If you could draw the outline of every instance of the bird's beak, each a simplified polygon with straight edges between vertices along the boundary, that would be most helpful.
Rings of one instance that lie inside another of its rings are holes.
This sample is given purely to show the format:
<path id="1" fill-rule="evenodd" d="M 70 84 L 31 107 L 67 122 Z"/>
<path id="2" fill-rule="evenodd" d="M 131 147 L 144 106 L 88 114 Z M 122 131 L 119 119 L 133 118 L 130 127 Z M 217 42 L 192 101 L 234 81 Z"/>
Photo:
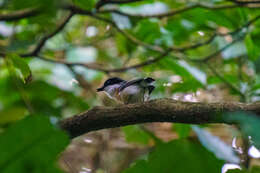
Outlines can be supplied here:
<path id="1" fill-rule="evenodd" d="M 102 88 L 98 88 L 97 91 L 97 92 L 104 91 L 104 87 L 100 87 Z"/>

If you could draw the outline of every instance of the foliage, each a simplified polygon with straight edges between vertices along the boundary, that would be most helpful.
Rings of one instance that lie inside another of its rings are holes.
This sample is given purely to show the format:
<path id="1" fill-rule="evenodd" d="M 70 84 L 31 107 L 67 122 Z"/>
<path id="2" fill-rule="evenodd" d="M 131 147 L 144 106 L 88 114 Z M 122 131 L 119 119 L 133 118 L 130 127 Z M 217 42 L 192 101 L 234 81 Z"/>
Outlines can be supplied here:
<path id="1" fill-rule="evenodd" d="M 122 129 L 125 134 L 125 138 L 127 142 L 133 142 L 143 144 L 148 144 L 150 139 L 149 133 L 148 135 L 146 132 L 142 131 L 142 130 L 139 126 L 135 125 L 132 126 L 127 126 L 122 128 Z"/>
<path id="2" fill-rule="evenodd" d="M 240 127 L 243 134 L 245 138 L 248 136 L 250 136 L 252 139 L 256 147 L 260 147 L 260 135 L 255 129 L 259 127 L 260 123 L 260 119 L 255 115 L 251 113 L 239 112 L 235 113 L 229 113 L 227 117 L 228 121 L 238 123 Z"/>
<path id="3" fill-rule="evenodd" d="M 178 133 L 179 137 L 180 138 L 184 138 L 188 137 L 191 130 L 191 129 L 190 125 L 186 124 L 180 124 L 177 123 L 173 124 L 173 130 L 174 130 Z"/>
<path id="4" fill-rule="evenodd" d="M 226 173 L 258 173 L 260 170 L 260 168 L 258 167 L 253 167 L 252 169 L 248 171 L 247 170 L 233 169 L 235 170 L 230 170 Z"/>
<path id="5" fill-rule="evenodd" d="M 128 169 L 123 172 L 126 173 L 135 173 L 148 172 L 152 173 L 161 172 L 169 172 L 173 171 L 177 173 L 186 172 L 198 172 L 203 173 L 210 172 L 214 173 L 220 172 L 223 162 L 223 161 L 216 159 L 215 156 L 200 145 L 186 140 L 175 140 L 168 143 L 161 144 L 156 147 L 156 149 L 149 154 L 147 160 L 140 160 L 135 163 Z"/>

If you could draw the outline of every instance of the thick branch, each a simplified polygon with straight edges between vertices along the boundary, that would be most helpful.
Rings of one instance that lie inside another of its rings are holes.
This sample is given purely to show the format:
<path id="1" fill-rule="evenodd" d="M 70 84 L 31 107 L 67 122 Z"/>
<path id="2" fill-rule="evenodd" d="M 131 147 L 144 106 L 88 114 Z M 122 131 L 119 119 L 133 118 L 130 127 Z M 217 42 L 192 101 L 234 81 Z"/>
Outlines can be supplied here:
<path id="1" fill-rule="evenodd" d="M 60 127 L 69 133 L 72 138 L 79 136 L 85 133 L 93 131 L 102 129 L 113 128 L 122 126 L 135 124 L 155 122 L 166 122 L 187 123 L 191 124 L 214 123 L 228 123 L 223 117 L 222 113 L 226 112 L 239 111 L 251 111 L 260 116 L 260 102 L 258 103 L 247 104 L 243 103 L 201 103 L 183 102 L 177 101 L 170 99 L 158 99 L 147 102 L 140 104 L 136 104 L 122 105 L 115 107 L 95 107 L 92 109 L 75 116 L 66 119 L 60 122 Z"/>

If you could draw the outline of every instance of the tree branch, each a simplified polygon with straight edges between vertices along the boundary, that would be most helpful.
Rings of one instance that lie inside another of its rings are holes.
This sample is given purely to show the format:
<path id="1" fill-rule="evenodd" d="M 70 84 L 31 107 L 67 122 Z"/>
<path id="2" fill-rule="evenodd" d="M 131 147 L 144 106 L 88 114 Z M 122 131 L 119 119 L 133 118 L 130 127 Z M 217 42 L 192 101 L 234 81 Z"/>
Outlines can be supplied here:
<path id="1" fill-rule="evenodd" d="M 44 46 L 47 40 L 51 38 L 60 32 L 66 25 L 70 20 L 74 14 L 72 13 L 74 12 L 70 12 L 70 13 L 62 23 L 52 32 L 46 35 L 41 39 L 32 52 L 26 54 L 22 54 L 21 57 L 37 56 L 38 54 Z"/>
<path id="2" fill-rule="evenodd" d="M 115 13 L 126 16 L 130 17 L 141 18 L 139 19 L 146 18 L 162 18 L 177 15 L 195 8 L 201 8 L 211 10 L 216 10 L 229 9 L 241 7 L 242 8 L 259 8 L 259 6 L 247 6 L 247 4 L 258 3 L 260 2 L 260 1 L 235 1 L 229 0 L 234 3 L 236 4 L 229 4 L 213 6 L 209 4 L 203 3 L 192 3 L 178 9 L 171 10 L 167 12 L 159 14 L 150 15 L 140 14 L 134 14 L 126 13 L 117 9 L 98 10 L 97 12 L 98 14 L 107 13 Z M 13 21 L 17 20 L 34 16 L 40 13 L 39 9 L 35 8 L 36 9 L 28 9 L 22 10 L 7 14 L 1 14 L 0 17 L 0 21 Z M 96 9 L 98 9 L 107 4 L 120 4 L 137 2 L 143 0 L 100 0 L 96 5 Z M 62 5 L 58 8 L 60 9 L 71 10 L 71 9 L 67 7 L 71 7 L 74 5 Z"/>
<path id="3" fill-rule="evenodd" d="M 118 9 L 113 9 L 101 10 L 97 12 L 100 13 L 116 13 L 125 16 L 139 19 L 148 18 L 158 18 L 171 17 L 176 15 L 181 14 L 187 11 L 198 8 L 206 9 L 211 10 L 219 10 L 237 8 L 239 7 L 244 8 L 258 8 L 260 7 L 247 6 L 237 3 L 238 4 L 233 4 L 221 5 L 213 6 L 208 4 L 202 3 L 192 3 L 178 9 L 171 10 L 167 12 L 163 13 L 155 14 L 139 14 L 127 13 L 122 11 Z"/>
<path id="4" fill-rule="evenodd" d="M 135 69 L 150 65 L 159 61 L 166 57 L 168 55 L 173 51 L 184 51 L 197 48 L 199 47 L 207 44 L 214 40 L 214 39 L 217 35 L 218 34 L 213 34 L 209 39 L 203 42 L 195 43 L 197 44 L 192 44 L 187 46 L 176 48 L 169 48 L 161 53 L 156 57 L 152 59 L 139 63 L 133 65 L 120 68 L 108 69 L 95 64 L 83 63 L 74 63 L 68 62 L 61 60 L 56 60 L 48 58 L 42 57 L 44 56 L 38 55 L 37 57 L 43 60 L 55 63 L 58 63 L 70 66 L 80 66 L 88 68 L 94 70 L 101 71 L 105 73 L 119 73 L 127 71 L 131 69 Z M 225 46 L 221 49 L 216 51 L 209 55 L 201 59 L 188 59 L 194 62 L 198 63 L 202 62 L 205 63 L 225 50 L 239 40 L 234 40 L 234 41 Z"/>
<path id="5" fill-rule="evenodd" d="M 124 72 L 128 70 L 133 69 L 141 68 L 141 67 L 149 65 L 159 61 L 169 54 L 171 50 L 170 49 L 160 54 L 155 58 L 148 60 L 144 62 L 138 63 L 134 65 L 129 66 L 120 68 L 110 69 L 104 68 L 98 65 L 89 63 L 77 63 L 69 62 L 62 60 L 56 60 L 48 58 L 45 57 L 41 55 L 37 55 L 37 59 L 38 58 L 42 60 L 51 62 L 56 63 L 63 64 L 69 66 L 80 66 L 85 67 L 89 69 L 105 72 L 103 73 L 113 73 L 111 72 L 117 73 Z"/>
<path id="6" fill-rule="evenodd" d="M 113 27 L 120 33 L 130 41 L 135 44 L 140 45 L 150 50 L 156 51 L 161 53 L 165 51 L 159 46 L 153 45 L 151 45 L 147 43 L 143 42 L 125 31 L 119 28 L 115 22 L 107 18 L 105 18 L 99 15 L 96 14 L 98 13 L 93 13 L 89 11 L 85 10 L 75 6 L 69 6 L 65 8 L 68 9 L 72 11 L 72 12 L 76 14 L 89 16 L 96 19 L 104 22 L 109 24 Z"/>
<path id="7" fill-rule="evenodd" d="M 247 4 L 245 5 L 250 4 L 260 4 L 260 1 L 258 0 L 228 0 L 230 1 L 238 4 L 242 4 L 244 5 Z"/>
<path id="8" fill-rule="evenodd" d="M 171 10 L 167 12 L 158 14 L 133 14 L 124 12 L 117 9 L 114 9 L 100 10 L 99 13 L 116 13 L 121 15 L 135 18 L 139 19 L 148 18 L 158 18 L 171 17 L 182 13 L 193 9 L 200 8 L 214 10 L 228 9 L 240 7 L 245 7 L 243 6 L 238 4 L 222 5 L 216 6 L 212 6 L 207 4 L 197 3 L 192 3 L 178 9 Z M 247 8 L 249 8 L 248 6 Z"/>
<path id="9" fill-rule="evenodd" d="M 166 56 L 173 50 L 169 49 L 165 51 L 159 55 L 157 57 L 150 60 L 144 61 L 146 62 L 141 62 L 141 63 L 130 66 L 125 67 L 121 68 L 111 69 L 106 70 L 107 73 L 115 72 L 115 73 L 127 71 L 127 70 L 140 68 L 146 66 L 157 62 L 166 57 Z"/>
<path id="10" fill-rule="evenodd" d="M 245 94 L 241 92 L 239 88 L 238 88 L 222 76 L 215 68 L 215 67 L 212 66 L 209 62 L 205 62 L 205 63 L 207 66 L 215 76 L 217 76 L 223 83 L 224 81 L 224 85 L 225 83 L 228 87 L 236 92 L 241 96 L 242 100 L 245 100 L 246 98 Z"/>
<path id="11" fill-rule="evenodd" d="M 177 101 L 170 99 L 158 99 L 156 100 L 152 100 L 144 103 L 138 104 L 121 105 L 116 107 L 96 107 L 73 117 L 62 120 L 59 125 L 63 129 L 68 132 L 72 139 L 85 133 L 97 130 L 117 127 L 135 124 L 157 122 L 164 122 L 187 123 L 192 124 L 215 123 L 229 123 L 223 117 L 222 113 L 226 112 L 241 111 L 248 111 L 253 112 L 259 116 L 260 116 L 260 102 L 248 104 L 244 103 L 234 103 L 230 102 L 224 103 L 203 103 L 185 102 Z"/>
<path id="12" fill-rule="evenodd" d="M 215 38 L 219 34 L 215 33 L 206 41 L 181 47 L 172 47 L 165 50 L 159 46 L 149 44 L 141 41 L 126 32 L 118 27 L 115 22 L 109 19 L 99 16 L 92 12 L 82 9 L 78 7 L 69 5 L 62 8 L 71 12 L 69 16 L 51 33 L 43 37 L 32 52 L 25 54 L 19 55 L 23 57 L 36 56 L 41 59 L 56 63 L 59 63 L 71 66 L 79 65 L 77 66 L 83 66 L 90 69 L 102 71 L 106 73 L 117 72 L 122 72 L 126 71 L 130 69 L 139 68 L 159 61 L 168 55 L 172 51 L 177 51 L 181 52 L 192 49 L 211 43 Z M 110 24 L 116 29 L 123 35 L 127 38 L 134 43 L 142 46 L 150 50 L 156 51 L 162 53 L 153 59 L 130 66 L 121 68 L 113 69 L 106 69 L 95 64 L 73 63 L 57 60 L 49 59 L 38 55 L 41 50 L 45 44 L 46 41 L 55 35 L 62 30 L 69 21 L 74 14 L 88 15 L 99 20 L 101 20 Z M 200 62 L 206 62 L 234 44 L 239 39 L 235 39 L 230 43 L 225 46 L 219 50 L 201 59 L 193 60 L 191 61 Z M 241 27 L 230 33 L 222 34 L 222 36 L 227 35 L 232 35 L 239 32 L 244 28 L 249 26 L 260 18 L 260 15 L 254 18 Z M 225 7 L 208 7 L 206 8 L 221 9 Z M 5 55 L 4 53 L 0 53 L 1 57 Z M 201 6 L 201 4 L 196 4 L 196 6 Z"/>
<path id="13" fill-rule="evenodd" d="M 39 9 L 35 8 L 33 9 L 28 9 L 12 12 L 14 13 L 5 14 L 1 14 L 0 17 L 0 21 L 12 21 L 21 19 L 31 17 L 37 15 L 39 13 Z"/>

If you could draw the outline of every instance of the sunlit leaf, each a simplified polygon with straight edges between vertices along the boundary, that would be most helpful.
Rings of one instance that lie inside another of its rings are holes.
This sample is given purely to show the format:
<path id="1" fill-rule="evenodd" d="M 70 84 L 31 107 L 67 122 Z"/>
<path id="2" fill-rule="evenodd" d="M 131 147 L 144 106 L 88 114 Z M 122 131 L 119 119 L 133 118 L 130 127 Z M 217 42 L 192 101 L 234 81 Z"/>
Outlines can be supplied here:
<path id="1" fill-rule="evenodd" d="M 25 117 L 28 112 L 26 108 L 25 107 L 21 107 L 15 106 L 17 107 L 12 107 L 5 110 L 0 111 L 0 125 L 9 123 L 14 122 L 21 119 Z"/>

